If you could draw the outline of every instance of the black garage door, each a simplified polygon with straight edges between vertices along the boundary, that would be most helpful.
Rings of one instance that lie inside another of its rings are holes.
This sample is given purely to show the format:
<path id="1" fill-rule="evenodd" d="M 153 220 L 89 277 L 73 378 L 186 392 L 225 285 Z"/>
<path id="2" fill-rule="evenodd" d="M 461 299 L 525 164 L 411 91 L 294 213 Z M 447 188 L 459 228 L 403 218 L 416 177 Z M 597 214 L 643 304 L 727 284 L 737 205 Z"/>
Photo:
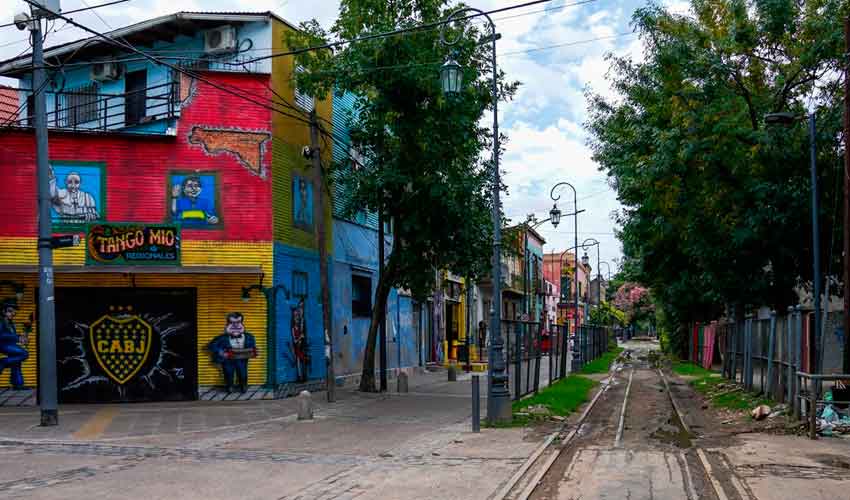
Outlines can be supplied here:
<path id="1" fill-rule="evenodd" d="M 56 322 L 59 401 L 65 403 L 188 400 L 197 399 L 197 352 L 196 295 L 193 289 L 137 288 L 57 288 L 56 293 Z"/>

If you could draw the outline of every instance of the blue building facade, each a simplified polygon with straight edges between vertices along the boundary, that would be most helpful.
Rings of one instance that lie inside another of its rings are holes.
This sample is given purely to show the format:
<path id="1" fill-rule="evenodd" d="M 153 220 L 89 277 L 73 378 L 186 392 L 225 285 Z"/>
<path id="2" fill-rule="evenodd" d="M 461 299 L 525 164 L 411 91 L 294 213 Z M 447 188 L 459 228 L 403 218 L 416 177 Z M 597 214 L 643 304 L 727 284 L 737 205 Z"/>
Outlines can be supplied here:
<path id="1" fill-rule="evenodd" d="M 362 369 L 362 359 L 367 340 L 378 276 L 378 226 L 376 214 L 361 212 L 350 218 L 344 211 L 346 194 L 337 182 L 334 193 L 333 231 L 334 239 L 332 301 L 333 309 L 335 373 L 339 376 L 359 375 Z M 422 349 L 426 307 L 413 300 L 409 293 L 393 289 L 388 298 L 386 332 L 387 368 L 392 370 L 423 365 Z M 340 165 L 351 164 L 351 158 L 356 155 L 348 141 L 348 124 L 353 112 L 354 98 L 349 94 L 335 96 L 333 113 L 334 133 L 334 160 Z M 392 234 L 389 230 L 385 236 L 385 255 L 392 251 Z"/>

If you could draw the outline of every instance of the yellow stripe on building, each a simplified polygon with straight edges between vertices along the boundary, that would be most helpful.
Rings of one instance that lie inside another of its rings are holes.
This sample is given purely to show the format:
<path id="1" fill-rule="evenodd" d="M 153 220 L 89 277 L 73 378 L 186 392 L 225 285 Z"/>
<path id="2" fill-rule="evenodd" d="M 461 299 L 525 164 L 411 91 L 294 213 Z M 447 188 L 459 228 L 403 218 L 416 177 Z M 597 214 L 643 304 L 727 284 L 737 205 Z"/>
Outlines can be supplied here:
<path id="1" fill-rule="evenodd" d="M 255 336 L 260 356 L 249 362 L 249 384 L 262 384 L 266 382 L 267 345 L 266 330 L 266 302 L 262 293 L 254 292 L 249 303 L 241 301 L 242 287 L 259 283 L 260 276 L 253 274 L 202 274 L 110 273 L 105 265 L 102 272 L 68 273 L 57 273 L 55 287 L 123 287 L 156 288 L 195 288 L 197 292 L 197 331 L 198 385 L 221 385 L 222 379 L 219 367 L 212 362 L 207 346 L 212 339 L 223 332 L 228 312 L 238 311 L 243 313 L 246 330 Z M 263 286 L 270 286 L 272 277 L 273 248 L 270 242 L 183 241 L 182 262 L 185 267 L 198 266 L 258 266 L 263 272 Z M 37 261 L 35 238 L 0 238 L 0 265 L 36 265 Z M 25 285 L 24 295 L 19 302 L 20 309 L 15 322 L 19 332 L 23 334 L 23 325 L 35 311 L 34 294 L 38 284 L 36 273 L 1 273 L 0 278 Z M 31 356 L 22 365 L 26 386 L 36 386 L 37 356 L 37 321 L 33 321 L 34 331 L 26 347 Z M 55 265 L 84 265 L 83 246 L 54 251 Z M 0 300 L 13 296 L 13 291 L 6 286 L 0 290 Z M 4 371 L 0 380 L 0 387 L 9 387 L 8 371 Z"/>

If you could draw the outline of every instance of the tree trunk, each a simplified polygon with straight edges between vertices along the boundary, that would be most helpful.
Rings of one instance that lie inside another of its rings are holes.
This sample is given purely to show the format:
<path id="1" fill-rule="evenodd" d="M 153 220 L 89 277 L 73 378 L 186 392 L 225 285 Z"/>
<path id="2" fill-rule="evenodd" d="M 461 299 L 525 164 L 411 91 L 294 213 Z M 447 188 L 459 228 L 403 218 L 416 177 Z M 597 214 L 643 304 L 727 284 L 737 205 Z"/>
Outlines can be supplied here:
<path id="1" fill-rule="evenodd" d="M 393 255 L 391 253 L 388 261 L 381 271 L 379 280 L 377 284 L 375 302 L 369 328 L 366 346 L 364 351 L 363 366 L 359 389 L 362 392 L 377 392 L 375 380 L 375 357 L 377 336 L 380 323 L 385 317 L 387 303 L 390 290 L 395 277 L 395 268 Z"/>

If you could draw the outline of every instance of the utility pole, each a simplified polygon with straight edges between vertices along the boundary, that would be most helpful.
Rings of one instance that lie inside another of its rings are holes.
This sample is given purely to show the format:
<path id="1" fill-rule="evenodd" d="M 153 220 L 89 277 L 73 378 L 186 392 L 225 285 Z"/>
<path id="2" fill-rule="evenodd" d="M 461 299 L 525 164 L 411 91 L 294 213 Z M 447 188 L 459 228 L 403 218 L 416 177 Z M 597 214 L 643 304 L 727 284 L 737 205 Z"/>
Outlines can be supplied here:
<path id="1" fill-rule="evenodd" d="M 53 255 L 51 242 L 52 224 L 50 209 L 48 139 L 46 118 L 45 77 L 43 57 L 43 38 L 41 28 L 41 11 L 32 8 L 32 20 L 30 24 L 33 50 L 33 68 L 34 110 L 33 117 L 35 130 L 37 159 L 38 227 L 39 286 L 38 299 L 38 346 L 39 364 L 38 390 L 40 410 L 40 424 L 45 427 L 58 425 L 57 382 Z"/>
<path id="2" fill-rule="evenodd" d="M 387 391 L 387 358 L 386 335 L 386 304 L 385 302 L 379 327 L 379 351 L 380 373 L 380 391 L 383 392 Z M 378 212 L 378 283 L 381 283 L 381 277 L 385 260 L 384 240 L 385 240 L 383 205 L 380 205 Z M 378 293 L 382 293 L 380 289 Z"/>
<path id="3" fill-rule="evenodd" d="M 850 368 L 850 332 L 850 65 L 850 26 L 850 16 L 845 21 L 844 29 L 845 35 L 845 53 L 843 58 L 845 91 L 844 102 L 844 131 L 845 147 L 844 170 L 844 199 L 843 212 L 844 216 L 843 237 L 843 283 L 844 291 L 843 318 L 844 334 L 843 357 L 843 373 L 847 373 Z"/>
<path id="4" fill-rule="evenodd" d="M 325 185 L 320 152 L 318 123 L 315 108 L 310 115 L 311 158 L 317 181 L 317 193 L 314 211 L 317 228 L 317 243 L 319 254 L 319 259 L 322 312 L 322 321 L 324 333 L 326 364 L 326 380 L 327 402 L 335 402 L 335 381 L 334 366 L 333 337 L 331 321 L 330 295 L 328 269 L 328 258 L 326 237 L 325 200 Z"/>

